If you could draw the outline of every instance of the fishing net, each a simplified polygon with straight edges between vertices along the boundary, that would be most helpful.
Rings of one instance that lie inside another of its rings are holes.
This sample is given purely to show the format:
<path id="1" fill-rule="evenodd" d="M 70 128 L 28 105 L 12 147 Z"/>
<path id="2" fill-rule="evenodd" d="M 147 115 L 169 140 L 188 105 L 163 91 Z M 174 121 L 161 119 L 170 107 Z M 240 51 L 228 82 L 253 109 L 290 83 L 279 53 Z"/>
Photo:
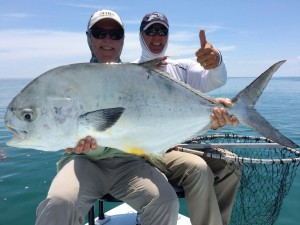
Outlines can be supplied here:
<path id="1" fill-rule="evenodd" d="M 300 163 L 300 152 L 290 148 L 281 146 L 268 139 L 262 137 L 244 136 L 229 134 L 201 136 L 190 140 L 184 143 L 180 146 L 197 154 L 208 157 L 219 158 L 228 161 L 234 161 L 242 164 L 243 170 L 238 191 L 236 197 L 230 222 L 231 225 L 258 224 L 268 225 L 274 224 L 278 217 L 283 200 L 289 191 L 295 177 L 297 168 Z M 229 150 L 235 154 L 235 156 L 229 156 L 224 153 L 223 148 Z"/>

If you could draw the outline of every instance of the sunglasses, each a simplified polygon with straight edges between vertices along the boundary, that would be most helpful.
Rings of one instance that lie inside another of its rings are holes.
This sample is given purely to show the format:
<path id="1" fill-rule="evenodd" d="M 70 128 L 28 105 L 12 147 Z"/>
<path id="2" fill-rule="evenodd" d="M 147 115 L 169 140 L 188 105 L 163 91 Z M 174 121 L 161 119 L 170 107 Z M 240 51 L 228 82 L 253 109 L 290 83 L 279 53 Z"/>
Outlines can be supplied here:
<path id="1" fill-rule="evenodd" d="M 107 34 L 109 34 L 109 37 L 113 40 L 119 40 L 123 38 L 124 36 L 124 31 L 121 29 L 108 29 L 110 30 L 102 29 L 93 29 L 92 28 L 91 33 L 93 37 L 98 39 L 102 39 L 106 38 Z"/>
<path id="2" fill-rule="evenodd" d="M 153 28 L 150 27 L 145 30 L 144 31 L 146 35 L 150 36 L 154 36 L 155 34 L 159 34 L 159 36 L 167 36 L 168 34 L 168 29 L 166 28 Z"/>

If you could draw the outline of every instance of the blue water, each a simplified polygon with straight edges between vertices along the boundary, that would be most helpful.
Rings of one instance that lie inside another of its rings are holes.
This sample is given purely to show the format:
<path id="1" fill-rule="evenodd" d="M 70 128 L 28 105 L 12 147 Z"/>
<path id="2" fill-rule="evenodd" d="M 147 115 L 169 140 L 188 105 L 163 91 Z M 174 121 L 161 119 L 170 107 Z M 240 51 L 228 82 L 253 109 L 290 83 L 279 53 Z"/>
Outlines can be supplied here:
<path id="1" fill-rule="evenodd" d="M 45 152 L 33 150 L 12 148 L 6 146 L 5 143 L 12 135 L 4 128 L 4 123 L 3 119 L 7 106 L 12 99 L 30 80 L 0 80 L 0 225 L 15 224 L 29 225 L 34 224 L 35 218 L 35 210 L 40 201 L 44 199 L 50 184 L 56 172 L 56 168 L 55 164 L 61 156 L 62 152 Z M 283 133 L 299 145 L 300 145 L 300 88 L 300 77 L 285 78 L 273 77 L 268 86 L 258 102 L 256 107 L 261 114 L 265 117 L 277 128 Z M 289 193 L 284 200 L 279 217 L 275 224 L 278 225 L 295 225 L 299 224 L 300 218 L 299 207 L 300 209 L 300 171 L 299 167 L 296 176 Z M 232 97 L 253 80 L 253 78 L 229 78 L 227 84 L 223 87 L 211 93 L 212 96 L 221 96 Z M 242 126 L 234 129 L 235 133 L 248 134 L 256 134 Z M 183 202 L 180 213 L 187 214 Z M 114 206 L 113 204 L 106 204 L 106 208 L 108 209 Z M 220 132 L 227 132 L 231 129 L 225 128 Z"/>

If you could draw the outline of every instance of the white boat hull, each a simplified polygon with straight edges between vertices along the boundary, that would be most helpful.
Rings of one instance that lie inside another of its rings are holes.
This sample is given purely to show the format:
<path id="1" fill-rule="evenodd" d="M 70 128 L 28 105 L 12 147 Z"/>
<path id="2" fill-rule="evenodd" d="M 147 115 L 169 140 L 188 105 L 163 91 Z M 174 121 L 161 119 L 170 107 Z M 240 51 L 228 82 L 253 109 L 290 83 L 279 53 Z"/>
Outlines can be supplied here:
<path id="1" fill-rule="evenodd" d="M 97 219 L 99 217 L 95 218 L 95 225 L 104 225 L 102 224 L 109 225 L 121 225 L 119 224 L 126 225 L 137 225 L 137 212 L 131 207 L 128 204 L 124 203 L 110 210 L 105 213 L 105 219 L 101 220 Z M 190 219 L 184 215 L 178 214 L 178 218 L 177 225 L 191 225 Z M 89 223 L 85 224 L 88 225 L 88 224 Z"/>

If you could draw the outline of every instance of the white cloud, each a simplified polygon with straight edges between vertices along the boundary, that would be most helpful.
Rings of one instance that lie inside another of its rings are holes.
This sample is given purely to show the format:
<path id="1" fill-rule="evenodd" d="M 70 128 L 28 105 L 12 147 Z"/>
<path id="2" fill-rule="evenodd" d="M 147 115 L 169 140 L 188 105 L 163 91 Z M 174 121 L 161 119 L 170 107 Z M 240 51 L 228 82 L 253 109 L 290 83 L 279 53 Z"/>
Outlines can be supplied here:
<path id="1" fill-rule="evenodd" d="M 231 46 L 223 46 L 217 47 L 217 49 L 223 52 L 226 51 L 233 51 L 237 49 L 237 46 L 233 45 L 229 45 Z"/>
<path id="2" fill-rule="evenodd" d="M 138 33 L 136 32 L 127 32 L 125 35 L 125 41 L 122 53 L 121 58 L 123 62 L 131 62 L 137 59 L 141 54 L 141 49 L 139 41 Z"/>
<path id="3" fill-rule="evenodd" d="M 198 34 L 184 31 L 179 31 L 181 32 L 176 32 L 172 33 L 172 31 L 169 36 L 170 41 L 183 42 L 191 42 L 191 41 L 195 43 L 196 43 L 196 39 L 197 41 L 199 40 L 198 35 Z"/>
<path id="4" fill-rule="evenodd" d="M 15 30 L 0 30 L 0 78 L 8 78 L 35 77 L 52 68 L 67 64 L 83 62 L 88 62 L 90 58 L 90 53 L 89 48 L 86 42 L 86 38 L 84 32 L 69 32 L 50 30 L 44 30 L 19 29 Z M 167 54 L 173 58 L 195 58 L 194 53 L 199 48 L 198 41 L 198 37 L 185 42 L 187 33 L 183 32 L 178 33 L 174 32 L 170 39 Z M 274 59 L 253 61 L 245 61 L 237 60 L 231 63 L 229 57 L 227 57 L 228 72 L 241 75 L 243 71 L 253 71 L 253 64 L 260 72 L 268 66 L 274 63 Z M 141 53 L 141 49 L 138 37 L 138 32 L 127 32 L 126 34 L 124 46 L 121 58 L 125 62 L 130 62 L 138 58 Z M 282 71 L 283 74 L 299 74 L 300 57 L 296 55 L 293 60 L 289 59 Z M 237 49 L 236 45 L 221 46 L 214 42 L 214 46 L 223 52 L 231 52 Z M 241 71 L 233 72 L 241 67 Z M 249 67 L 252 69 L 247 69 Z"/>
<path id="5" fill-rule="evenodd" d="M 84 33 L 54 31 L 52 30 L 0 30 L 0 41 L 1 45 L 0 50 L 0 60 L 1 64 L 0 71 L 0 78 L 6 77 L 33 77 L 55 66 L 77 62 L 87 61 L 90 54 L 86 41 Z"/>
<path id="6" fill-rule="evenodd" d="M 124 7 L 119 7 L 112 5 L 105 5 L 91 4 L 69 3 L 58 3 L 58 4 L 71 7 L 80 8 L 85 8 L 99 10 L 97 9 L 102 9 L 119 10 L 124 9 Z"/>
<path id="7" fill-rule="evenodd" d="M 49 30 L 31 30 L 27 29 L 19 30 L 4 30 L 0 31 L 0 43 L 2 43 L 0 50 L 0 60 L 1 64 L 0 71 L 0 77 L 34 77 L 54 67 L 66 64 L 90 61 L 90 52 L 86 40 L 85 34 L 81 32 L 68 32 Z M 141 53 L 141 49 L 137 32 L 126 32 L 124 47 L 121 58 L 125 62 L 130 62 L 138 58 Z M 175 58 L 194 57 L 194 53 L 198 47 L 197 45 L 189 45 L 185 42 L 181 43 L 181 39 L 175 42 L 176 38 L 172 38 L 172 41 L 170 41 L 167 54 Z M 175 34 L 171 37 L 184 37 L 183 33 Z"/>
<path id="8" fill-rule="evenodd" d="M 0 61 L 4 60 L 19 59 L 21 60 L 25 58 L 27 59 L 59 57 L 65 57 L 83 54 L 88 51 L 87 45 L 85 39 L 85 35 L 81 33 L 71 32 L 66 32 L 47 30 L 21 30 L 10 30 L 0 31 L 0 42 L 2 43 L 2 47 L 0 49 Z"/>
<path id="9" fill-rule="evenodd" d="M 31 17 L 32 15 L 24 13 L 8 13 L 4 14 L 1 14 L 0 16 L 0 20 L 4 20 L 19 19 L 23 19 Z"/>

